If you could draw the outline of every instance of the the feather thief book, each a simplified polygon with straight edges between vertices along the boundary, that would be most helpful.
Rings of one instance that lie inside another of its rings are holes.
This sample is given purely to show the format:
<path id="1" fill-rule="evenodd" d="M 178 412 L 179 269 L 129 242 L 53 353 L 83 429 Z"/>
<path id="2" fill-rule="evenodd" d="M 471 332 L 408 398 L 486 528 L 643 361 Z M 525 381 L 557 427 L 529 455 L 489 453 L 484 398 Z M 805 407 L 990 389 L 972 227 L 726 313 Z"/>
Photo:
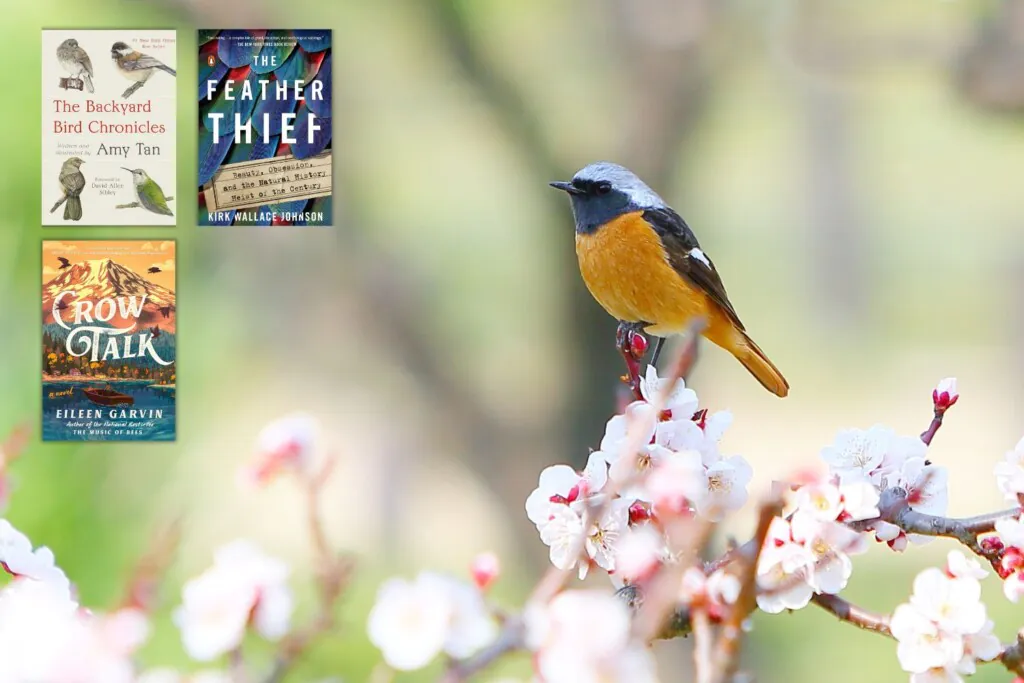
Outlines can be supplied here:
<path id="1" fill-rule="evenodd" d="M 175 242 L 167 240 L 137 241 L 43 241 L 42 255 L 42 369 L 43 405 L 42 434 L 44 441 L 122 440 L 127 441 L 173 441 L 176 433 L 176 351 Z"/>
<path id="2" fill-rule="evenodd" d="M 331 30 L 199 30 L 199 78 L 198 223 L 207 226 L 249 225 L 256 226 L 285 225 L 328 226 L 332 221 L 332 129 Z"/>
<path id="3" fill-rule="evenodd" d="M 175 225 L 176 146 L 176 33 L 172 30 L 102 30 L 62 29 L 42 31 L 42 225 Z"/>

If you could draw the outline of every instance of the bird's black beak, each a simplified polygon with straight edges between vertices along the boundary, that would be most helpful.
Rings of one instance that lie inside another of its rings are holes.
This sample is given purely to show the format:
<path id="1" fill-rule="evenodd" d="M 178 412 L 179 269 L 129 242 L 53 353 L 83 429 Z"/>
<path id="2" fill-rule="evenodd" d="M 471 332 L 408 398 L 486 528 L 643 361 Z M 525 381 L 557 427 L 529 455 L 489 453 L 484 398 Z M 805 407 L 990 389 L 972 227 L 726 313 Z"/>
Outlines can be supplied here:
<path id="1" fill-rule="evenodd" d="M 585 193 L 569 182 L 561 181 L 554 181 L 549 183 L 550 186 L 563 191 L 571 195 L 580 195 Z"/>
<path id="2" fill-rule="evenodd" d="M 124 167 L 120 167 L 124 170 L 126 170 L 130 172 L 130 173 L 134 173 L 134 171 L 135 170 Z"/>

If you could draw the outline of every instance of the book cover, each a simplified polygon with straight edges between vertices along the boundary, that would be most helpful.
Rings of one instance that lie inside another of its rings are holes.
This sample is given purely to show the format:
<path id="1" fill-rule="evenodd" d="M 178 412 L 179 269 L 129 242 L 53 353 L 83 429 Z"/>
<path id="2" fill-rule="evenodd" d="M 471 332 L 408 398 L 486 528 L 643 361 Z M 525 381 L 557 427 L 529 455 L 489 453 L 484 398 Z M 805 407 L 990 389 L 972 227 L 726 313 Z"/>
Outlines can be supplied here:
<path id="1" fill-rule="evenodd" d="M 42 31 L 42 225 L 175 225 L 176 146 L 176 33 L 172 30 L 97 30 L 63 29 Z"/>
<path id="2" fill-rule="evenodd" d="M 176 433 L 175 387 L 176 353 L 175 242 L 167 240 L 137 241 L 44 241 L 42 251 L 42 331 L 43 441 L 127 440 L 134 441 L 173 441 Z"/>
<path id="3" fill-rule="evenodd" d="M 331 30 L 199 30 L 199 77 L 198 224 L 209 226 L 250 225 L 328 226 L 332 220 L 332 129 Z"/>

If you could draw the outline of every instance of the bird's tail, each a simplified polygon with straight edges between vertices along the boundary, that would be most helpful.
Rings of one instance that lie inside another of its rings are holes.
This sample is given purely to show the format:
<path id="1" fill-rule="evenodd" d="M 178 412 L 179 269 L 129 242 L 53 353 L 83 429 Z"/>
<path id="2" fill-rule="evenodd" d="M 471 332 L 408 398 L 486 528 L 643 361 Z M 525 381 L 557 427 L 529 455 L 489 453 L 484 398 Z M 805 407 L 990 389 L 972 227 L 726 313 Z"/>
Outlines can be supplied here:
<path id="1" fill-rule="evenodd" d="M 67 201 L 67 195 L 65 195 L 54 204 L 49 213 L 54 213 L 56 210 L 58 208 Z"/>
<path id="2" fill-rule="evenodd" d="M 94 87 L 91 76 L 87 73 L 79 74 L 84 83 L 89 93 L 94 93 Z"/>
<path id="3" fill-rule="evenodd" d="M 80 199 L 78 196 L 68 196 L 63 215 L 64 220 L 72 220 L 77 221 L 82 219 L 82 207 Z"/>
<path id="4" fill-rule="evenodd" d="M 741 333 L 741 342 L 735 347 L 734 355 L 755 378 L 769 391 L 779 397 L 788 396 L 789 384 L 778 369 L 768 358 L 752 339 L 744 333 Z"/>
<path id="5" fill-rule="evenodd" d="M 176 71 L 173 69 L 163 64 L 159 64 L 157 68 L 158 68 L 172 75 L 172 76 L 176 76 Z"/>

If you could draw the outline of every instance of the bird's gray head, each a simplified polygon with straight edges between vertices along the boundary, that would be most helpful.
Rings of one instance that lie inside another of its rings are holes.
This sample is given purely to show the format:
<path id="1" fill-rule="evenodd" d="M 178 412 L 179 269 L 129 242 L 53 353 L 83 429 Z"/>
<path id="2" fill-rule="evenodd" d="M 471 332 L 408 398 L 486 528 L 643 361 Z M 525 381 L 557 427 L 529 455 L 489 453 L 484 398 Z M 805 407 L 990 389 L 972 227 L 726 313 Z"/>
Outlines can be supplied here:
<path id="1" fill-rule="evenodd" d="M 64 40 L 60 47 L 64 48 L 74 48 L 78 47 L 78 40 L 71 38 Z"/>
<path id="2" fill-rule="evenodd" d="M 663 199 L 629 169 L 611 162 L 596 162 L 585 167 L 576 173 L 570 182 L 551 182 L 551 186 L 567 192 L 571 199 L 577 232 L 590 234 L 606 223 L 626 213 L 667 207 Z"/>
<path id="3" fill-rule="evenodd" d="M 133 50 L 126 43 L 118 41 L 113 44 L 111 50 L 112 57 L 122 56 L 126 56 L 130 54 Z"/>
<path id="4" fill-rule="evenodd" d="M 130 169 L 122 166 L 123 170 L 129 171 L 133 177 L 133 181 L 137 184 L 144 182 L 148 177 L 146 173 L 143 169 Z"/>

